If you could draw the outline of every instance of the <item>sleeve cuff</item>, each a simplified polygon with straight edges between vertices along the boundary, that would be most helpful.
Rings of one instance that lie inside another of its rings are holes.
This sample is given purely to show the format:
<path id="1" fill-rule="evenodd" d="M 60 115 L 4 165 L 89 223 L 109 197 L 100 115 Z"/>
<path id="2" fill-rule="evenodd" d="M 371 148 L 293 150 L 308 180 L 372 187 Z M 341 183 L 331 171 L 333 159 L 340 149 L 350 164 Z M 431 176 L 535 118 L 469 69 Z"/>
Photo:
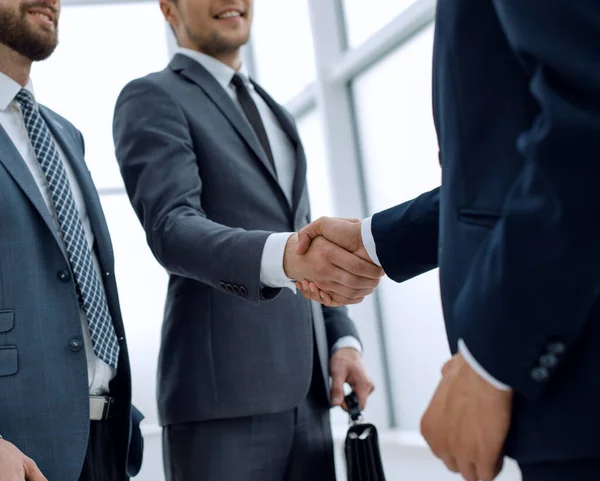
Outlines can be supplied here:
<path id="1" fill-rule="evenodd" d="M 362 221 L 361 226 L 361 231 L 362 241 L 366 251 L 373 263 L 380 267 L 382 267 L 377 255 L 375 241 L 371 229 L 372 217 L 368 217 Z"/>
<path id="2" fill-rule="evenodd" d="M 339 339 L 333 346 L 331 350 L 331 356 L 338 350 L 344 348 L 351 348 L 357 351 L 362 355 L 362 346 L 359 340 L 353 336 L 344 336 Z"/>
<path id="3" fill-rule="evenodd" d="M 264 246 L 261 260 L 260 277 L 260 281 L 263 286 L 275 288 L 281 288 L 286 287 L 290 289 L 295 293 L 296 287 L 293 281 L 286 276 L 283 266 L 283 258 L 288 239 L 294 233 L 274 233 L 269 236 L 266 241 Z"/>
<path id="4" fill-rule="evenodd" d="M 462 355 L 465 360 L 476 373 L 487 382 L 499 390 L 508 391 L 512 390 L 511 387 L 499 381 L 493 377 L 477 362 L 468 349 L 462 338 L 458 340 L 458 347 L 459 351 Z"/>

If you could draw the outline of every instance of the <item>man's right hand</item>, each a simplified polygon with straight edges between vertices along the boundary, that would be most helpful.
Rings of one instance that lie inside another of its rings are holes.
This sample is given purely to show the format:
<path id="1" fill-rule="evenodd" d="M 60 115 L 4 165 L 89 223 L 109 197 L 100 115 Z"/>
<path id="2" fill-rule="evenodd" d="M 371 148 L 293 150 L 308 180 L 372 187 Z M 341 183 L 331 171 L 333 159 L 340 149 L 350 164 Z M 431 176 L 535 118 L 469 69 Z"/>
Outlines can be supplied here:
<path id="1" fill-rule="evenodd" d="M 283 267 L 285 272 L 288 277 L 297 281 L 312 281 L 322 289 L 335 295 L 336 300 L 344 304 L 355 304 L 360 302 L 376 288 L 384 274 L 382 269 L 368 261 L 320 236 L 312 240 L 302 254 L 298 252 L 298 234 L 293 234 L 288 240 L 284 254 Z"/>
<path id="2" fill-rule="evenodd" d="M 366 250 L 362 238 L 361 228 L 362 224 L 359 219 L 349 219 L 321 217 L 301 229 L 298 233 L 299 240 L 296 253 L 301 255 L 305 253 L 314 242 L 321 236 L 370 263 L 373 262 Z M 335 292 L 329 291 L 313 281 L 306 279 L 296 282 L 296 286 L 303 294 L 305 298 L 319 302 L 324 305 L 334 307 L 348 304 L 345 299 L 340 296 Z"/>
<path id="3" fill-rule="evenodd" d="M 373 262 L 366 250 L 363 243 L 361 229 L 362 222 L 357 219 L 347 219 L 327 217 L 322 217 L 307 225 L 298 232 L 299 243 L 297 249 L 297 254 L 302 254 L 307 251 L 312 242 L 319 236 L 322 236 L 346 250 L 355 254 L 368 262 Z"/>
<path id="4" fill-rule="evenodd" d="M 34 461 L 25 455 L 11 443 L 5 440 L 0 440 L 0 481 L 47 481 L 47 479 L 41 472 Z"/>

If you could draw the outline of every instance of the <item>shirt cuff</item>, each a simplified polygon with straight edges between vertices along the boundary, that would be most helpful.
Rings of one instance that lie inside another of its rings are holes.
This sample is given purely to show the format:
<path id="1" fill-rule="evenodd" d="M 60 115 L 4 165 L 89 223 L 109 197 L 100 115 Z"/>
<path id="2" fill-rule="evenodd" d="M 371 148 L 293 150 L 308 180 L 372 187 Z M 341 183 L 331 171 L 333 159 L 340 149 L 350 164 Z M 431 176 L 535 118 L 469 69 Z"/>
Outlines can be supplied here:
<path id="1" fill-rule="evenodd" d="M 331 350 L 331 356 L 338 350 L 344 348 L 351 348 L 357 351 L 362 355 L 362 346 L 359 340 L 353 336 L 344 336 L 339 339 L 333 346 Z"/>
<path id="2" fill-rule="evenodd" d="M 266 241 L 264 246 L 261 260 L 260 281 L 263 286 L 274 288 L 280 288 L 287 287 L 296 293 L 296 287 L 294 282 L 286 276 L 283 266 L 283 259 L 288 239 L 294 233 L 274 233 L 269 236 Z"/>
<path id="3" fill-rule="evenodd" d="M 499 390 L 508 391 L 512 390 L 511 387 L 499 381 L 489 374 L 475 359 L 468 349 L 462 338 L 460 339 L 458 341 L 458 350 L 462 355 L 465 360 L 476 373 L 487 382 Z"/>
<path id="4" fill-rule="evenodd" d="M 382 267 L 377 255 L 375 241 L 371 229 L 372 217 L 368 217 L 362 221 L 361 226 L 361 231 L 362 241 L 366 251 L 373 263 L 380 267 Z"/>

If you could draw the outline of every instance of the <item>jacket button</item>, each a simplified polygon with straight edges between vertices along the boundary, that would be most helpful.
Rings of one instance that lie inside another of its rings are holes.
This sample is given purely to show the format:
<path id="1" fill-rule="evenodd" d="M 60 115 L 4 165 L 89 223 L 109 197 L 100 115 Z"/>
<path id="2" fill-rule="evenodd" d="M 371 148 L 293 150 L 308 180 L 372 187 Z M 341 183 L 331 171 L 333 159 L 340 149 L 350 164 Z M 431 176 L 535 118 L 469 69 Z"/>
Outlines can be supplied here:
<path id="1" fill-rule="evenodd" d="M 540 382 L 544 381 L 548 379 L 549 375 L 548 369 L 544 367 L 535 367 L 531 372 L 531 376 L 535 381 Z"/>
<path id="2" fill-rule="evenodd" d="M 219 284 L 219 286 L 222 288 L 220 289 L 227 290 L 226 287 L 226 283 L 222 281 Z"/>
<path id="3" fill-rule="evenodd" d="M 563 354 L 566 349 L 566 345 L 562 342 L 552 342 L 547 345 L 547 349 L 550 353 L 557 354 Z"/>
<path id="4" fill-rule="evenodd" d="M 229 292 L 233 292 L 233 286 L 230 284 L 226 284 L 226 290 Z"/>
<path id="5" fill-rule="evenodd" d="M 69 349 L 74 352 L 77 352 L 81 350 L 83 346 L 83 342 L 81 338 L 77 337 L 73 337 L 69 342 Z"/>
<path id="6" fill-rule="evenodd" d="M 233 291 L 234 293 L 238 295 L 241 295 L 241 290 L 239 286 L 235 285 L 233 287 L 232 285 Z"/>
<path id="7" fill-rule="evenodd" d="M 550 354 L 545 354 L 540 357 L 540 365 L 545 368 L 550 369 L 554 368 L 558 363 L 558 357 L 554 354 L 552 353 L 548 353 Z"/>
<path id="8" fill-rule="evenodd" d="M 243 297 L 247 297 L 248 293 L 247 289 L 243 286 L 241 286 L 240 289 L 240 293 Z"/>
<path id="9" fill-rule="evenodd" d="M 66 282 L 70 281 L 71 277 L 71 276 L 68 270 L 61 270 L 57 272 L 57 277 L 60 281 L 65 282 Z"/>

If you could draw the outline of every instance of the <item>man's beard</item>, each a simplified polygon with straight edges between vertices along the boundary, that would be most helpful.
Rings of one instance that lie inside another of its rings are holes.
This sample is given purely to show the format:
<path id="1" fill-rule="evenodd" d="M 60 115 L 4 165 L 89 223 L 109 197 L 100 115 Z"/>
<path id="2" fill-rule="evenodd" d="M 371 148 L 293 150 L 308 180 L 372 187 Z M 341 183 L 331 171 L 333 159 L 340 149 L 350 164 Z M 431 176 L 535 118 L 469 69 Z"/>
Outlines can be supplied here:
<path id="1" fill-rule="evenodd" d="M 28 24 L 25 16 L 29 14 L 22 7 L 21 15 L 12 13 L 6 10 L 0 9 L 0 43 L 5 45 L 32 61 L 38 61 L 43 60 L 49 57 L 55 49 L 58 43 L 57 29 L 52 33 L 48 31 L 44 32 L 34 31 L 32 27 Z M 28 4 L 27 9 L 33 6 Z"/>

